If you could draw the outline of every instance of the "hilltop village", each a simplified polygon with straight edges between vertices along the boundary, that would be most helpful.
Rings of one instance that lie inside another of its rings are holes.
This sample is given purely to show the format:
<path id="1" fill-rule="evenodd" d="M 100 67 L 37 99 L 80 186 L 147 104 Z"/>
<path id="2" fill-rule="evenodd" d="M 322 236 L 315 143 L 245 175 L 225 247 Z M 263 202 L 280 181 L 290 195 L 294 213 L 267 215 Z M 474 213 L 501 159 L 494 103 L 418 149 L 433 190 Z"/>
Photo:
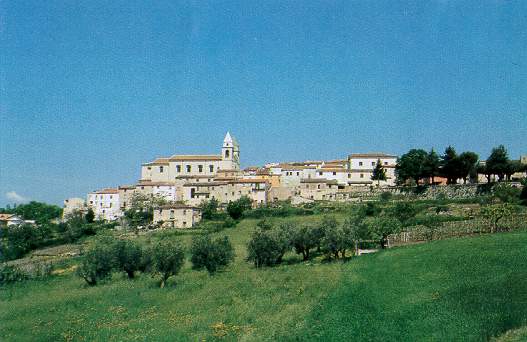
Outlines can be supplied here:
<path id="1" fill-rule="evenodd" d="M 358 192 L 366 191 L 373 185 L 380 187 L 395 185 L 395 167 L 398 156 L 382 153 L 365 153 L 351 154 L 345 159 L 336 160 L 271 163 L 261 167 L 240 168 L 240 146 L 235 137 L 228 132 L 223 141 L 220 154 L 206 155 L 177 155 L 159 158 L 141 165 L 141 179 L 135 184 L 101 189 L 89 193 L 86 200 L 79 198 L 71 198 L 64 201 L 64 216 L 77 210 L 85 211 L 91 208 L 97 219 L 110 221 L 120 219 L 126 210 L 131 208 L 134 196 L 143 195 L 161 198 L 167 203 L 154 211 L 154 222 L 162 221 L 168 227 L 191 227 L 200 220 L 200 206 L 203 202 L 214 199 L 223 205 L 246 196 L 252 201 L 253 206 L 265 205 L 273 201 L 289 200 L 294 204 L 323 200 L 334 201 L 343 201 L 351 199 Z M 372 181 L 372 173 L 379 162 L 386 175 L 386 180 Z"/>

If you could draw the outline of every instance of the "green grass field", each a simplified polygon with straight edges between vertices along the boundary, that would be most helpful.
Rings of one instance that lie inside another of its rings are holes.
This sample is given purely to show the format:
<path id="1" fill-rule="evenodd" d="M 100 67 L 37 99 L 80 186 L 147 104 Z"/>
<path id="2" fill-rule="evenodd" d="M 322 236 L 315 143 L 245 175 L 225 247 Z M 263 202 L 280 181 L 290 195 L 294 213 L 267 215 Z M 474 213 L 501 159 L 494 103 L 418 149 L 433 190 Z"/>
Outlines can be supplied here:
<path id="1" fill-rule="evenodd" d="M 190 270 L 190 264 L 163 289 L 158 289 L 156 280 L 142 274 L 132 282 L 117 274 L 109 281 L 95 287 L 89 287 L 70 271 L 43 281 L 29 281 L 0 288 L 0 335 L 2 341 L 53 341 L 70 340 L 139 341 L 210 340 L 382 340 L 483 340 L 503 335 L 502 341 L 521 340 L 526 337 L 524 326 L 527 322 L 527 232 L 496 234 L 473 238 L 455 239 L 392 249 L 375 254 L 358 257 L 345 262 L 325 263 L 320 258 L 304 263 L 292 253 L 281 266 L 257 270 L 245 261 L 245 246 L 256 220 L 244 220 L 237 227 L 218 233 L 228 235 L 236 249 L 236 260 L 227 270 L 211 277 L 206 272 Z M 319 217 L 289 218 L 289 220 L 315 220 Z M 188 243 L 191 235 L 182 235 L 181 239 Z"/>

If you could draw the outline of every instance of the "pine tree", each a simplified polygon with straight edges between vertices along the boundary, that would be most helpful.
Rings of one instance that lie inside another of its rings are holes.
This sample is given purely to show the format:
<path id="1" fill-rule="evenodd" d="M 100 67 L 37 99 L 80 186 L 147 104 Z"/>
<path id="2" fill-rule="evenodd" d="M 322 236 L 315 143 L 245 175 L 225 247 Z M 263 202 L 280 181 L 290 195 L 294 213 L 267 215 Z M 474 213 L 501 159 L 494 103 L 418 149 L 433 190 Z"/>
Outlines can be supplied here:
<path id="1" fill-rule="evenodd" d="M 381 185 L 380 184 L 380 181 L 385 181 L 387 180 L 386 171 L 382 165 L 380 159 L 378 159 L 375 167 L 372 174 L 371 179 L 377 181 L 377 186 Z"/>

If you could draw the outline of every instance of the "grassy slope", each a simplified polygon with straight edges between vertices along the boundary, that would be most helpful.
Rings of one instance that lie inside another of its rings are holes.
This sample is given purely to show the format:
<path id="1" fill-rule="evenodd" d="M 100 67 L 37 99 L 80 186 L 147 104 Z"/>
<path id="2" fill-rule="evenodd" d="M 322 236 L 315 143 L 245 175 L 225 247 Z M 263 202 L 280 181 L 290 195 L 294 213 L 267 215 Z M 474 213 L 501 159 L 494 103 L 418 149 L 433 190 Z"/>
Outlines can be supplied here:
<path id="1" fill-rule="evenodd" d="M 0 289 L 0 330 L 4 340 L 78 340 L 84 337 L 88 340 L 183 340 L 212 339 L 223 336 L 229 339 L 259 340 L 298 339 L 342 340 L 351 338 L 376 340 L 383 339 L 399 340 L 444 339 L 480 340 L 526 323 L 527 313 L 527 233 L 515 233 L 447 241 L 396 249 L 355 259 L 345 264 L 337 263 L 322 264 L 318 262 L 292 264 L 264 270 L 255 270 L 245 260 L 245 244 L 256 221 L 246 220 L 234 229 L 226 230 L 236 248 L 237 256 L 235 264 L 226 271 L 210 278 L 205 272 L 192 271 L 188 264 L 170 288 L 158 289 L 154 280 L 144 275 L 131 282 L 117 275 L 108 283 L 92 288 L 86 288 L 83 281 L 70 273 L 41 282 L 28 282 Z"/>
<path id="2" fill-rule="evenodd" d="M 339 289 L 326 301 L 313 310 L 308 321 L 309 330 L 298 333 L 298 337 L 323 340 L 340 340 L 350 338 L 361 340 L 472 340 L 480 340 L 499 335 L 508 330 L 527 323 L 527 233 L 510 233 L 474 238 L 442 241 L 405 248 L 394 249 L 387 252 L 369 256 L 348 264 Z"/>

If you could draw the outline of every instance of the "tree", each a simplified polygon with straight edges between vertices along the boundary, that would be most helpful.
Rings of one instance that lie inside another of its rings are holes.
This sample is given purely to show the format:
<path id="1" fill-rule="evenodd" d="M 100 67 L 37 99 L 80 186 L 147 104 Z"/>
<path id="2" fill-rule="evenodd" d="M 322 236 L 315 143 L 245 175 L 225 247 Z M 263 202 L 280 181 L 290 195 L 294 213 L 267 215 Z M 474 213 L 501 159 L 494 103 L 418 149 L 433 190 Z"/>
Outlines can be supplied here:
<path id="1" fill-rule="evenodd" d="M 252 206 L 252 202 L 249 197 L 245 196 L 242 196 L 242 197 L 235 201 L 230 202 L 227 206 L 227 212 L 233 219 L 237 220 L 241 218 L 243 214 L 246 210 L 250 210 Z"/>
<path id="2" fill-rule="evenodd" d="M 402 155 L 397 161 L 395 171 L 398 184 L 404 184 L 410 179 L 414 180 L 416 184 L 419 184 L 419 180 L 423 177 L 424 173 L 423 171 L 426 159 L 427 159 L 427 152 L 421 149 L 412 149 L 407 153 Z"/>
<path id="3" fill-rule="evenodd" d="M 247 246 L 247 260 L 252 261 L 257 268 L 264 266 L 272 266 L 280 263 L 284 255 L 291 247 L 291 243 L 289 237 L 292 227 L 288 224 L 284 224 L 279 226 L 274 226 L 269 229 L 261 229 L 257 228 L 254 232 Z"/>
<path id="4" fill-rule="evenodd" d="M 368 227 L 364 222 L 364 218 L 358 216 L 354 217 L 352 216 L 345 219 L 343 223 L 343 230 L 347 237 L 348 241 L 354 243 L 354 250 L 356 255 L 356 251 L 361 241 L 366 240 L 370 238 L 370 233 Z"/>
<path id="5" fill-rule="evenodd" d="M 394 234 L 400 232 L 402 227 L 400 221 L 394 218 L 385 216 L 381 217 L 373 218 L 369 219 L 369 224 L 370 232 L 373 238 L 378 241 L 382 249 L 384 249 L 387 243 L 387 239 L 389 235 Z"/>
<path id="6" fill-rule="evenodd" d="M 292 230 L 291 243 L 297 254 L 302 254 L 303 260 L 305 261 L 309 259 L 310 255 L 310 250 L 318 246 L 320 243 L 318 239 L 319 238 L 315 227 L 310 225 L 304 224 L 302 225 L 298 225 Z"/>
<path id="7" fill-rule="evenodd" d="M 118 270 L 123 271 L 127 274 L 128 278 L 134 278 L 135 272 L 141 270 L 142 251 L 141 247 L 135 242 L 127 240 L 120 240 L 114 243 L 115 266 Z"/>
<path id="8" fill-rule="evenodd" d="M 227 236 L 212 239 L 208 233 L 204 235 L 197 235 L 192 239 L 191 252 L 191 261 L 193 265 L 193 269 L 200 269 L 205 268 L 211 274 L 228 265 L 234 258 L 234 250 Z"/>
<path id="9" fill-rule="evenodd" d="M 476 168 L 478 174 L 484 174 L 487 180 L 487 183 L 490 183 L 492 174 L 487 167 L 486 164 L 478 164 Z"/>
<path id="10" fill-rule="evenodd" d="M 161 275 L 160 287 L 163 289 L 169 277 L 177 275 L 181 269 L 184 263 L 184 249 L 179 242 L 168 240 L 164 240 L 157 243 L 151 251 L 154 271 Z"/>
<path id="11" fill-rule="evenodd" d="M 523 182 L 523 186 L 522 190 L 520 194 L 520 199 L 523 205 L 527 205 L 527 179 L 524 178 Z"/>
<path id="12" fill-rule="evenodd" d="M 131 228 L 135 230 L 141 226 L 145 226 L 151 223 L 153 219 L 153 214 L 154 208 L 156 208 L 167 203 L 165 199 L 159 195 L 147 195 L 139 193 L 134 193 L 130 200 L 130 209 L 126 210 L 124 214 Z"/>
<path id="13" fill-rule="evenodd" d="M 387 180 L 386 171 L 381 162 L 380 159 L 378 159 L 375 167 L 372 174 L 371 179 L 377 181 L 377 186 L 379 186 L 380 185 L 380 181 L 385 181 Z"/>
<path id="14" fill-rule="evenodd" d="M 77 274 L 85 280 L 88 285 L 92 286 L 96 285 L 98 281 L 111 277 L 111 274 L 115 264 L 115 257 L 112 242 L 107 239 L 103 239 L 96 242 L 94 246 L 87 251 L 77 269 Z"/>
<path id="15" fill-rule="evenodd" d="M 439 175 L 441 162 L 439 157 L 437 153 L 432 148 L 431 150 L 427 155 L 425 160 L 424 161 L 423 169 L 422 172 L 424 177 L 432 178 L 431 179 L 432 186 L 435 182 L 435 177 Z"/>
<path id="16" fill-rule="evenodd" d="M 89 208 L 85 216 L 85 219 L 87 223 L 93 223 L 95 219 L 95 215 L 93 209 L 91 208 Z"/>
<path id="17" fill-rule="evenodd" d="M 507 181 L 510 181 L 513 174 L 518 172 L 522 172 L 524 169 L 524 165 L 518 160 L 511 160 L 507 165 L 507 167 L 505 171 L 505 174 Z"/>
<path id="18" fill-rule="evenodd" d="M 509 162 L 510 162 L 507 151 L 503 145 L 499 145 L 498 147 L 492 149 L 491 155 L 489 157 L 486 162 L 486 166 L 487 170 L 490 174 L 494 174 L 498 176 L 499 181 L 502 181 L 509 168 Z"/>
<path id="19" fill-rule="evenodd" d="M 402 225 L 406 225 L 410 219 L 416 216 L 418 212 L 417 208 L 411 203 L 409 202 L 399 202 L 390 210 L 389 215 L 399 220 Z"/>
<path id="20" fill-rule="evenodd" d="M 219 202 L 214 198 L 213 198 L 209 201 L 204 201 L 201 206 L 202 216 L 203 220 L 204 219 L 210 220 L 214 218 L 217 213 Z"/>
<path id="21" fill-rule="evenodd" d="M 498 222 L 504 217 L 512 215 L 512 206 L 507 203 L 502 203 L 504 204 L 489 205 L 482 207 L 480 212 L 482 216 L 490 222 L 491 229 L 491 233 L 497 232 L 498 226 Z"/>
<path id="22" fill-rule="evenodd" d="M 51 205 L 40 202 L 32 201 L 26 204 L 21 204 L 8 211 L 22 217 L 26 220 L 35 220 L 37 224 L 47 223 L 54 219 L 60 218 L 62 214 L 62 208 L 55 205 Z"/>
<path id="23" fill-rule="evenodd" d="M 441 173 L 447 180 L 447 184 L 456 184 L 460 174 L 461 165 L 461 161 L 458 156 L 455 150 L 452 146 L 448 146 L 445 150 L 444 154 L 441 159 Z"/>
<path id="24" fill-rule="evenodd" d="M 41 245 L 42 237 L 38 228 L 28 224 L 22 224 L 20 225 L 15 225 L 9 226 L 4 229 L 5 233 L 5 247 L 2 248 L 2 259 L 7 260 L 16 259 L 21 257 L 29 251 Z"/>
<path id="25" fill-rule="evenodd" d="M 479 158 L 477 154 L 473 152 L 468 151 L 460 154 L 458 158 L 459 159 L 458 166 L 459 173 L 458 176 L 463 179 L 464 184 L 466 184 L 466 181 L 469 176 L 474 176 L 477 172 L 477 165 Z"/>

